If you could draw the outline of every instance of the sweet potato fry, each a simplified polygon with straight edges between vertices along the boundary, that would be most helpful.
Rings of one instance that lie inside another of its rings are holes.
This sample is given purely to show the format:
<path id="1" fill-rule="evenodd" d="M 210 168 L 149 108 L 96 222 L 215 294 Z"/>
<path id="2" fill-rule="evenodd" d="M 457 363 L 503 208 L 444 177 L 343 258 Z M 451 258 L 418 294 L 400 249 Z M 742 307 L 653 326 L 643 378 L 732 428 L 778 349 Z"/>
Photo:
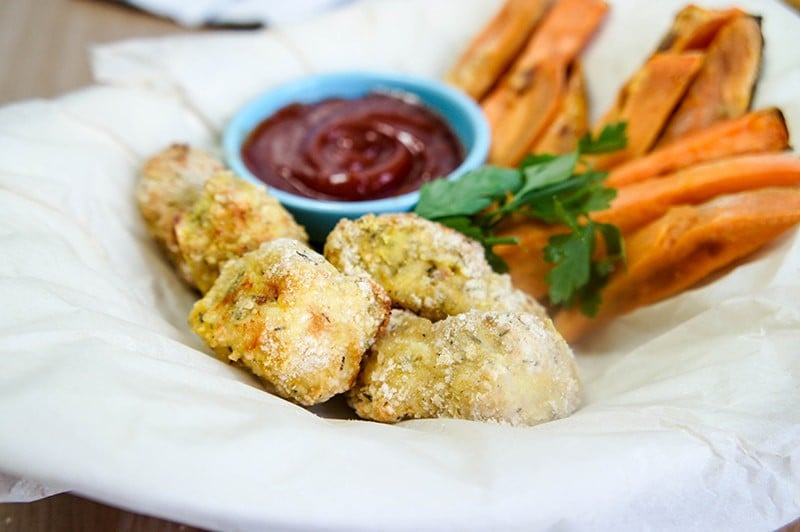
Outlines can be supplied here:
<path id="1" fill-rule="evenodd" d="M 762 54 L 763 40 L 760 28 L 760 20 L 756 17 L 744 15 L 737 17 L 721 28 L 709 47 L 704 65 L 691 85 L 676 111 L 667 124 L 658 142 L 659 147 L 665 145 L 686 133 L 700 129 L 718 121 L 739 116 L 748 111 L 759 72 Z"/>
<path id="2" fill-rule="evenodd" d="M 460 88 L 477 100 L 483 97 L 509 66 L 529 38 L 533 30 L 551 4 L 553 0 L 507 0 L 500 10 L 487 25 L 474 39 L 444 79 L 450 83 Z"/>
<path id="3" fill-rule="evenodd" d="M 512 76 L 525 77 L 525 71 L 542 61 L 549 58 L 558 57 L 568 63 L 575 58 L 586 45 L 604 18 L 610 7 L 602 0 L 559 0 L 547 13 L 538 29 L 534 33 L 518 59 L 513 65 Z"/>
<path id="4" fill-rule="evenodd" d="M 548 286 L 545 280 L 546 274 L 552 269 L 552 265 L 544 260 L 542 253 L 550 237 L 564 229 L 559 226 L 553 226 L 541 224 L 527 220 L 522 220 L 515 223 L 508 224 L 498 231 L 499 235 L 507 237 L 515 237 L 519 240 L 517 245 L 501 245 L 495 246 L 494 251 L 507 263 L 514 286 L 526 292 L 539 301 L 548 295 Z"/>
<path id="5" fill-rule="evenodd" d="M 604 155 L 589 158 L 595 168 L 605 170 L 647 152 L 654 143 L 681 98 L 703 64 L 703 54 L 696 52 L 656 53 L 645 64 L 621 89 L 614 104 L 594 129 L 598 132 L 607 124 L 624 120 L 627 124 L 628 145 L 624 149 Z"/>
<path id="6" fill-rule="evenodd" d="M 614 274 L 603 292 L 603 302 L 596 318 L 589 318 L 572 309 L 559 311 L 554 320 L 556 327 L 569 342 L 574 343 L 612 318 L 672 296 L 694 285 L 712 273 L 755 251 L 800 221 L 800 188 L 764 188 L 721 197 L 702 205 L 675 207 L 661 218 L 638 231 L 626 240 L 628 261 L 627 271 L 621 270 Z"/>
<path id="7" fill-rule="evenodd" d="M 560 0 L 548 12 L 509 72 L 481 103 L 493 132 L 493 142 L 489 158 L 492 163 L 515 166 L 554 118 L 564 89 L 567 65 L 572 62 L 602 21 L 608 9 L 607 4 L 601 0 Z"/>
<path id="8" fill-rule="evenodd" d="M 526 83 L 515 88 L 501 87 L 502 92 L 492 92 L 484 103 L 483 108 L 492 130 L 493 134 L 489 157 L 489 161 L 495 164 L 514 167 L 526 154 L 530 145 L 555 117 L 565 84 L 566 66 L 558 59 L 543 61 L 528 71 L 529 77 Z"/>
<path id="9" fill-rule="evenodd" d="M 742 10 L 735 8 L 720 10 L 712 10 L 693 5 L 688 5 L 678 12 L 670 28 L 658 47 L 657 52 L 679 52 L 689 50 L 701 50 L 707 47 L 721 28 L 735 17 L 744 14 Z"/>
<path id="10" fill-rule="evenodd" d="M 610 209 L 592 214 L 593 219 L 618 225 L 627 237 L 634 231 L 660 217 L 672 207 L 683 204 L 701 203 L 719 195 L 772 186 L 787 186 L 800 183 L 800 160 L 794 154 L 768 154 L 732 157 L 709 163 L 695 165 L 684 170 L 655 179 L 621 187 Z M 538 299 L 544 298 L 549 290 L 544 277 L 553 267 L 543 259 L 542 251 L 550 237 L 565 229 L 561 227 L 536 223 L 528 220 L 520 220 L 503 226 L 498 232 L 501 237 L 515 236 L 520 245 L 497 246 L 495 250 L 508 264 L 513 284 Z"/>
<path id="11" fill-rule="evenodd" d="M 661 216 L 671 207 L 683 204 L 699 204 L 719 195 L 772 186 L 789 186 L 800 184 L 800 158 L 790 153 L 745 155 L 692 166 L 684 170 L 656 179 L 621 187 L 610 208 L 593 214 L 594 220 L 616 224 L 626 235 Z"/>
<path id="12" fill-rule="evenodd" d="M 565 154 L 576 149 L 580 138 L 588 131 L 588 107 L 584 74 L 581 64 L 576 61 L 571 67 L 562 98 L 555 116 L 543 134 L 528 151 L 534 153 Z"/>
<path id="13" fill-rule="evenodd" d="M 789 135 L 783 115 L 776 107 L 749 113 L 737 118 L 726 120 L 683 136 L 667 146 L 655 150 L 644 156 L 631 160 L 616 167 L 611 171 L 605 182 L 610 186 L 616 188 L 677 171 L 695 164 L 711 161 L 737 155 L 783 151 L 789 148 Z"/>

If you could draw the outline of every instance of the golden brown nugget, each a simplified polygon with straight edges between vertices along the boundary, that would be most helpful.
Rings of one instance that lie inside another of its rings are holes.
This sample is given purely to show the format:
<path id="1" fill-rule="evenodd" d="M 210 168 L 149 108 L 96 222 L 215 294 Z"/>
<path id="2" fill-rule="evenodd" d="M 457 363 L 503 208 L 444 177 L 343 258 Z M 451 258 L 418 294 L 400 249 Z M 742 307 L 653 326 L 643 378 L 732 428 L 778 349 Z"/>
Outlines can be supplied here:
<path id="1" fill-rule="evenodd" d="M 357 220 L 341 220 L 329 235 L 324 250 L 325 257 L 341 271 L 348 274 L 368 274 L 387 291 L 395 306 L 405 308 L 434 321 L 470 310 L 503 310 L 529 312 L 545 317 L 545 311 L 533 298 L 514 288 L 508 275 L 495 273 L 486 261 L 483 248 L 479 243 L 452 229 L 410 213 L 374 216 L 367 215 Z"/>
<path id="2" fill-rule="evenodd" d="M 179 250 L 190 272 L 195 285 L 204 293 L 210 289 L 225 262 L 257 248 L 263 243 L 283 236 L 307 242 L 307 236 L 303 227 L 296 223 L 291 214 L 262 186 L 255 185 L 237 177 L 229 171 L 215 173 L 204 185 L 202 193 L 189 210 L 180 215 L 175 227 L 175 234 Z"/>
<path id="3" fill-rule="evenodd" d="M 521 425 L 533 425 L 570 415 L 579 405 L 580 386 L 573 354 L 548 319 L 527 313 L 470 311 L 435 323 L 404 310 L 395 310 L 385 331 L 381 333 L 367 356 L 355 387 L 348 394 L 348 401 L 360 417 L 385 422 L 394 422 L 408 418 L 447 417 Z"/>
<path id="4" fill-rule="evenodd" d="M 190 326 L 222 359 L 243 366 L 260 378 L 278 395 L 304 405 L 318 404 L 350 388 L 356 379 L 362 358 L 389 317 L 390 302 L 384 291 L 368 277 L 351 277 L 340 273 L 320 255 L 294 239 L 282 238 L 265 243 L 259 249 L 227 262 L 213 287 L 194 307 L 189 317 Z"/>
<path id="5" fill-rule="evenodd" d="M 188 283 L 193 284 L 191 274 L 180 253 L 174 231 L 175 224 L 179 216 L 189 208 L 201 194 L 203 185 L 213 174 L 224 169 L 222 163 L 204 151 L 181 144 L 174 144 L 150 159 L 144 165 L 135 193 L 139 209 L 151 234 L 167 253 L 168 257 L 176 267 L 179 274 Z"/>

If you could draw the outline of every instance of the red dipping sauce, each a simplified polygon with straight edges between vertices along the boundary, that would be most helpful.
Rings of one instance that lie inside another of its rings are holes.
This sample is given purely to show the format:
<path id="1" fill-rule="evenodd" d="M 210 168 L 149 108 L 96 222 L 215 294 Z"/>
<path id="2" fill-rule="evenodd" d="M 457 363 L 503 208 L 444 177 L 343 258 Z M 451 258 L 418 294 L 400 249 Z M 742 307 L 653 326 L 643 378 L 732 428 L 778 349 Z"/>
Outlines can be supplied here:
<path id="1" fill-rule="evenodd" d="M 458 139 L 445 121 L 426 107 L 406 99 L 385 94 L 373 93 L 354 100 L 336 98 L 310 104 L 293 104 L 286 106 L 258 125 L 246 140 L 242 148 L 243 160 L 248 169 L 268 186 L 310 198 L 345 201 L 371 200 L 403 194 L 418 189 L 424 182 L 449 174 L 464 160 L 464 151 Z"/>

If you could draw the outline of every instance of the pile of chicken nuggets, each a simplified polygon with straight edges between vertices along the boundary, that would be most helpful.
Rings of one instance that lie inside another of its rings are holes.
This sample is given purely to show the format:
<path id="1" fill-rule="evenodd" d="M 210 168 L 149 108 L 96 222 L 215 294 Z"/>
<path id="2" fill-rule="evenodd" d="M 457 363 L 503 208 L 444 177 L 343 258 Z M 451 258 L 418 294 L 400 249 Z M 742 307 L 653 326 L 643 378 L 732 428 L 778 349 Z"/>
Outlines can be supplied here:
<path id="1" fill-rule="evenodd" d="M 341 393 L 359 417 L 384 423 L 413 418 L 447 417 L 521 425 L 532 425 L 567 416 L 580 405 L 580 386 L 574 356 L 540 304 L 512 286 L 509 276 L 495 273 L 485 260 L 482 246 L 460 233 L 410 213 L 365 216 L 356 220 L 342 219 L 328 236 L 320 253 L 310 246 L 305 231 L 265 188 L 238 178 L 208 153 L 183 145 L 174 145 L 147 161 L 136 190 L 137 202 L 148 229 L 174 265 L 180 278 L 203 294 L 190 311 L 189 325 L 223 361 L 242 367 L 260 378 L 269 392 L 306 406 L 320 404 Z"/>

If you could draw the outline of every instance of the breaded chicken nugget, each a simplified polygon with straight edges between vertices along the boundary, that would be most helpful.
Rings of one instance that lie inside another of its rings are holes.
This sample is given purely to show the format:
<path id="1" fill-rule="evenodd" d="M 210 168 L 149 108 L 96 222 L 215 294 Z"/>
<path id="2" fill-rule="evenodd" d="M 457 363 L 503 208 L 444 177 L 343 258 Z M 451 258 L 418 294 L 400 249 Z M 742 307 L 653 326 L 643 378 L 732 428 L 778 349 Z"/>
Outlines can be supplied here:
<path id="1" fill-rule="evenodd" d="M 348 401 L 360 417 L 385 422 L 393 422 L 408 418 L 448 417 L 522 425 L 533 425 L 569 415 L 579 406 L 580 385 L 573 355 L 564 340 L 555 332 L 550 321 L 529 313 L 494 311 L 470 311 L 434 323 L 404 310 L 394 310 L 388 326 L 379 336 L 366 358 L 355 387 L 348 392 Z"/>
<path id="2" fill-rule="evenodd" d="M 205 182 L 202 193 L 189 210 L 180 215 L 175 226 L 175 234 L 180 252 L 198 289 L 204 293 L 212 286 L 223 264 L 232 258 L 238 257 L 249 251 L 256 249 L 263 243 L 282 236 L 307 242 L 307 236 L 303 227 L 297 224 L 292 216 L 275 198 L 270 195 L 265 187 L 256 185 L 239 178 L 229 171 L 220 171 Z"/>
<path id="3" fill-rule="evenodd" d="M 139 209 L 146 223 L 148 230 L 163 248 L 183 279 L 193 285 L 191 274 L 179 251 L 174 232 L 175 223 L 180 214 L 186 211 L 200 195 L 204 184 L 214 173 L 224 169 L 222 163 L 204 151 L 180 144 L 175 144 L 148 160 L 143 167 L 135 193 Z"/>
<path id="4" fill-rule="evenodd" d="M 495 273 L 486 261 L 483 248 L 479 243 L 452 229 L 410 213 L 374 216 L 370 214 L 356 220 L 341 220 L 329 235 L 324 246 L 325 257 L 341 271 L 349 274 L 366 273 L 387 290 L 395 306 L 407 309 L 434 321 L 471 310 L 503 310 L 529 312 L 545 317 L 545 310 L 532 298 L 520 290 L 513 289 L 509 275 Z"/>
<path id="5" fill-rule="evenodd" d="M 259 377 L 277 394 L 303 405 L 318 404 L 350 388 L 356 379 L 362 358 L 389 317 L 390 302 L 383 289 L 366 276 L 352 277 L 340 273 L 320 255 L 294 239 L 282 238 L 265 243 L 258 249 L 226 263 L 213 287 L 191 310 L 189 322 L 194 331 L 224 360 L 242 365 Z"/>

